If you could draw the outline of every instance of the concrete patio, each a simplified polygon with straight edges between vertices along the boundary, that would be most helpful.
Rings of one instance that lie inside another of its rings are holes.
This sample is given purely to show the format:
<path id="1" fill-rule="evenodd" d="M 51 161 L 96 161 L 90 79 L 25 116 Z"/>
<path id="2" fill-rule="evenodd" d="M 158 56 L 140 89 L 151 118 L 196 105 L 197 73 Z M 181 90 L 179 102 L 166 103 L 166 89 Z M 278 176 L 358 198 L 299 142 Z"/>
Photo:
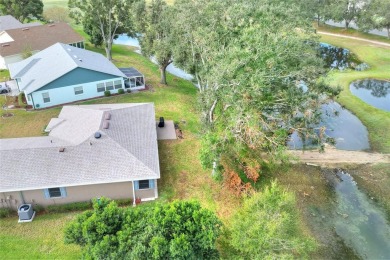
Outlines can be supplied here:
<path id="1" fill-rule="evenodd" d="M 157 135 L 157 139 L 160 140 L 175 140 L 177 139 L 175 130 L 174 123 L 172 120 L 165 120 L 165 126 L 161 128 L 159 127 L 158 126 L 158 122 L 156 122 Z"/>

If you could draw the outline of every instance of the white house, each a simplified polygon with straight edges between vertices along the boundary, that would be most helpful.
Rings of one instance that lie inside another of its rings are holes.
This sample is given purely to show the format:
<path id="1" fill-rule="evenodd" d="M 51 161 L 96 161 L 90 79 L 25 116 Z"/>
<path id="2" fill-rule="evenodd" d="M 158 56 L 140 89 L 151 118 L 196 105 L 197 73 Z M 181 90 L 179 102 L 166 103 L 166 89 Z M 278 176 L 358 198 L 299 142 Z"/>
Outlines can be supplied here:
<path id="1" fill-rule="evenodd" d="M 57 43 L 49 47 L 20 62 L 9 64 L 10 75 L 17 83 L 19 90 L 24 92 L 28 104 L 35 108 L 44 108 L 102 96 L 107 90 L 113 93 L 117 93 L 119 89 L 131 88 L 132 90 L 145 88 L 144 79 L 143 75 L 138 72 L 135 76 L 127 76 L 112 63 L 102 55 L 98 53 L 60 43 Z M 131 81 L 132 77 L 134 84 L 125 84 L 125 81 Z M 123 71 L 135 70 L 130 68 Z"/>

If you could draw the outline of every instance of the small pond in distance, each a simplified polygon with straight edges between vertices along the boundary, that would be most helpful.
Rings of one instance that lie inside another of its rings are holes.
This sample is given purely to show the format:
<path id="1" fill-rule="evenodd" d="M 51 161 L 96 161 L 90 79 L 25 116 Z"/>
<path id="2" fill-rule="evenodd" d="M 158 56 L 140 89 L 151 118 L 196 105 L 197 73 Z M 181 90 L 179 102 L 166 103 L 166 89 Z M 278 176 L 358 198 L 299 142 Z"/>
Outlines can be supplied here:
<path id="1" fill-rule="evenodd" d="M 366 150 L 370 148 L 368 137 L 368 132 L 366 128 L 356 116 L 346 109 L 344 109 L 336 102 L 332 102 L 328 104 L 322 105 L 321 109 L 322 109 L 321 122 L 318 126 L 326 126 L 326 135 L 336 140 L 336 149 L 347 150 Z M 302 149 L 303 143 L 298 134 L 295 131 L 290 137 L 288 144 L 289 149 Z M 307 148 L 313 147 L 310 140 L 306 140 L 305 144 Z"/>
<path id="2" fill-rule="evenodd" d="M 360 80 L 350 83 L 350 90 L 354 95 L 358 97 L 366 103 L 379 109 L 386 111 L 390 111 L 390 81 L 379 80 L 373 79 L 367 79 L 363 80 Z"/>

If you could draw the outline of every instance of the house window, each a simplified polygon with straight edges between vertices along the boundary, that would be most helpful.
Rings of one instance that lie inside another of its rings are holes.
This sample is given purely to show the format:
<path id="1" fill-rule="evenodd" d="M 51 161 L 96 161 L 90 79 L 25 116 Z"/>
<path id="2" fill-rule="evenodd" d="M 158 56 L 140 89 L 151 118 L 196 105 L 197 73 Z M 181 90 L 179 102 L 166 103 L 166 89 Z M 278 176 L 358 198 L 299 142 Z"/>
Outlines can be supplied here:
<path id="1" fill-rule="evenodd" d="M 135 82 L 135 78 L 131 78 L 129 79 L 130 87 L 130 88 L 134 88 L 136 86 Z"/>
<path id="2" fill-rule="evenodd" d="M 75 95 L 78 95 L 83 94 L 83 87 L 81 86 L 77 87 L 74 87 L 74 91 Z"/>
<path id="3" fill-rule="evenodd" d="M 141 181 L 137 181 L 133 182 L 135 183 L 135 189 L 138 190 L 149 189 L 153 189 L 154 187 L 154 180 L 139 180 Z"/>
<path id="4" fill-rule="evenodd" d="M 49 103 L 50 101 L 50 99 L 49 92 L 46 92 L 42 93 L 42 95 L 44 104 L 45 103 Z"/>
<path id="5" fill-rule="evenodd" d="M 137 77 L 136 80 L 137 78 L 136 82 L 136 86 L 139 87 L 144 85 L 144 81 L 143 77 Z"/>
<path id="6" fill-rule="evenodd" d="M 121 80 L 118 80 L 114 81 L 114 83 L 115 89 L 119 89 L 122 88 L 122 81 Z"/>
<path id="7" fill-rule="evenodd" d="M 105 90 L 105 84 L 103 83 L 98 83 L 97 86 L 97 92 L 104 92 Z"/>
<path id="8" fill-rule="evenodd" d="M 111 80 L 110 82 L 106 82 L 106 90 L 113 90 L 114 89 L 113 84 L 113 83 Z"/>
<path id="9" fill-rule="evenodd" d="M 63 187 L 54 187 L 56 188 L 52 188 L 44 189 L 44 192 L 45 198 L 62 198 L 67 196 L 66 191 L 67 190 Z"/>

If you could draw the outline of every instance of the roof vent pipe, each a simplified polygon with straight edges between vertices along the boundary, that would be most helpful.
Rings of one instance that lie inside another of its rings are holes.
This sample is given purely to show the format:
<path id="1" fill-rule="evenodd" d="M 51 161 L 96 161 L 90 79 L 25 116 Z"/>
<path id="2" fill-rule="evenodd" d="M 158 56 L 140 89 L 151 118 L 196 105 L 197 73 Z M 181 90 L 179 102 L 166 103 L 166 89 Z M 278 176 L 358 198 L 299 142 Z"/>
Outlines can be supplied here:
<path id="1" fill-rule="evenodd" d="M 60 149 L 59 147 L 59 152 L 64 152 L 65 150 L 64 146 L 63 148 L 62 146 Z"/>
<path id="2" fill-rule="evenodd" d="M 106 114 L 105 112 L 105 116 L 104 119 L 106 120 L 110 120 L 111 118 L 111 114 L 107 112 Z"/>
<path id="3" fill-rule="evenodd" d="M 100 132 L 96 132 L 94 135 L 95 139 L 99 139 L 101 137 L 101 133 Z"/>

